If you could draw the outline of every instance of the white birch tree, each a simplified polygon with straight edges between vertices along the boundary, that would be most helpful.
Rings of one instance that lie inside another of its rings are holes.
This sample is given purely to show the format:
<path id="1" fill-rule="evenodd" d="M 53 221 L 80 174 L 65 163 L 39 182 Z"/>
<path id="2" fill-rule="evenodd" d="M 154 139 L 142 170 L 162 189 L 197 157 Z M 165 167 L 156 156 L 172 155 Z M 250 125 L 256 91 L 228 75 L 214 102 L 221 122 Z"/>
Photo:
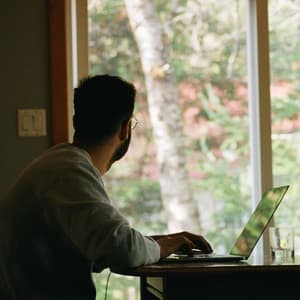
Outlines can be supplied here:
<path id="1" fill-rule="evenodd" d="M 197 205 L 194 200 L 189 178 L 186 164 L 185 147 L 181 111 L 178 100 L 177 90 L 169 61 L 168 46 L 163 37 L 163 32 L 161 24 L 152 1 L 136 0 L 125 0 L 129 21 L 139 49 L 146 85 L 150 116 L 153 128 L 153 132 L 157 150 L 157 157 L 160 173 L 160 180 L 161 192 L 163 203 L 167 216 L 168 229 L 171 231 L 186 230 L 198 232 L 200 229 L 200 220 Z"/>

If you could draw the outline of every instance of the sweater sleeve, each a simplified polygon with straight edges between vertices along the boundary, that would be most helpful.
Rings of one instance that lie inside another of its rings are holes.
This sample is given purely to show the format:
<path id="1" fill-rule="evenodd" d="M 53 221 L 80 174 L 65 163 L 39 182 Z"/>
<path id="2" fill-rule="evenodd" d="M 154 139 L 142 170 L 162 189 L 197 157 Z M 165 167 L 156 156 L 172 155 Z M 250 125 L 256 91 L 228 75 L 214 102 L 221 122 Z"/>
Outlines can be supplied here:
<path id="1" fill-rule="evenodd" d="M 138 231 L 131 227 L 128 222 L 112 204 L 106 192 L 102 181 L 99 175 L 94 168 L 87 163 L 80 163 L 67 166 L 47 190 L 42 192 L 49 208 L 46 213 L 53 214 L 47 218 L 54 221 L 62 228 L 66 236 L 79 248 L 83 255 L 93 262 L 101 266 L 100 268 L 110 267 L 112 269 L 128 268 L 157 262 L 160 257 L 160 248 L 156 241 L 149 237 L 144 236 Z"/>

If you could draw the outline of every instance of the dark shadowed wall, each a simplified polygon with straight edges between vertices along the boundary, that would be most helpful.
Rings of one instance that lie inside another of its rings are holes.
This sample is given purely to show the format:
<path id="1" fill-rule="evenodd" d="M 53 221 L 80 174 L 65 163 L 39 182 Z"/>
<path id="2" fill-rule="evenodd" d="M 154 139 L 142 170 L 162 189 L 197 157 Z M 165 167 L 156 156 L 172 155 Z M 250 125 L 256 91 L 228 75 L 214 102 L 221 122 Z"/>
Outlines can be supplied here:
<path id="1" fill-rule="evenodd" d="M 51 137 L 50 86 L 48 38 L 48 0 L 10 0 L 1 2 L 0 17 L 0 88 L 0 99 L 1 103 L 0 116 L 0 197 L 3 195 L 8 186 L 14 179 L 20 170 L 33 158 L 51 145 Z M 46 136 L 36 137 L 21 137 L 17 136 L 17 109 L 28 109 L 26 108 L 46 109 L 47 123 L 47 132 Z"/>

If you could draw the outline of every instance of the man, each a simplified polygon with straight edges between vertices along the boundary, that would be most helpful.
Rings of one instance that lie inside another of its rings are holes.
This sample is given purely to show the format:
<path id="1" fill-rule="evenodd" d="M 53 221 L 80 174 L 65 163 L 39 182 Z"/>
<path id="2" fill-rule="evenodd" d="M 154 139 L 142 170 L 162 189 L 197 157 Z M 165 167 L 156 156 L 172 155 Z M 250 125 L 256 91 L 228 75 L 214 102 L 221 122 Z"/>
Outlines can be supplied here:
<path id="1" fill-rule="evenodd" d="M 201 236 L 186 232 L 150 237 L 145 236 L 130 226 L 128 222 L 112 204 L 105 190 L 102 177 L 110 168 L 113 163 L 124 156 L 130 144 L 136 90 L 133 85 L 116 76 L 99 75 L 83 80 L 74 93 L 74 115 L 73 119 L 74 131 L 73 143 L 68 143 L 56 145 L 34 160 L 20 175 L 0 205 L 0 299 L 37 300 L 59 299 L 68 300 L 95 299 L 95 289 L 90 272 L 100 272 L 104 269 L 119 270 L 157 262 L 161 258 L 177 250 L 183 250 L 191 253 L 191 248 L 199 248 L 207 252 L 213 251 L 208 242 Z"/>

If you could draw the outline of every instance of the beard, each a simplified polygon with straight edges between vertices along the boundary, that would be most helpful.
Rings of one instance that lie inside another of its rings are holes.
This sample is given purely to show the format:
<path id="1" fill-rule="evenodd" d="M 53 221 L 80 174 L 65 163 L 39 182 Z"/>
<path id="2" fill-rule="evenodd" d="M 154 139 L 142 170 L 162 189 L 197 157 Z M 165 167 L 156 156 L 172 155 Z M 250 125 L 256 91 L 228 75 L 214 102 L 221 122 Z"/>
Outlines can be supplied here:
<path id="1" fill-rule="evenodd" d="M 110 164 L 111 165 L 116 161 L 117 161 L 124 157 L 124 156 L 127 152 L 130 144 L 131 138 L 131 133 L 130 133 L 127 139 L 117 148 L 112 157 Z"/>

